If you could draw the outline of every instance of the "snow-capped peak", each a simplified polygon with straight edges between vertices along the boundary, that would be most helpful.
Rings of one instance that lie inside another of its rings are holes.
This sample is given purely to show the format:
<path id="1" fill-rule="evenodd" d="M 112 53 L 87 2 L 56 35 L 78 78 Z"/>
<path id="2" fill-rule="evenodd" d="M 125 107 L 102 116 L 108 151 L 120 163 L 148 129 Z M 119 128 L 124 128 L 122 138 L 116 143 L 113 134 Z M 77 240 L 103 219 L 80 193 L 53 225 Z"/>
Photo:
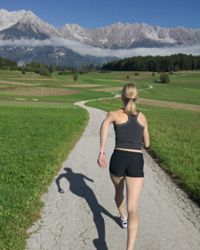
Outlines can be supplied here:
<path id="1" fill-rule="evenodd" d="M 42 20 L 31 11 L 26 10 L 14 11 L 10 12 L 4 9 L 0 9 L 0 39 L 18 39 L 22 37 L 29 38 L 45 39 L 49 37 L 62 37 L 62 38 L 79 42 L 96 47 L 116 49 L 143 47 L 149 47 L 147 48 L 156 47 L 184 45 L 194 45 L 200 43 L 200 29 L 187 29 L 183 27 L 169 28 L 165 28 L 155 25 L 150 25 L 146 23 L 125 23 L 119 22 L 95 29 L 84 28 L 77 24 L 66 24 L 61 28 L 57 28 Z"/>
<path id="2" fill-rule="evenodd" d="M 30 22 L 33 21 L 33 22 L 37 20 L 38 21 L 40 20 L 33 12 L 29 10 L 27 11 L 23 9 L 24 10 L 16 11 L 10 11 L 10 12 L 4 9 L 0 9 L 0 30 L 3 30 L 8 28 L 14 25 L 20 21 L 26 22 Z"/>
<path id="3" fill-rule="evenodd" d="M 16 23 L 24 16 L 26 12 L 25 10 L 15 11 L 8 11 L 4 9 L 0 9 L 0 31 L 8 28 Z"/>
<path id="4" fill-rule="evenodd" d="M 62 36 L 63 36 L 69 39 L 76 40 L 82 42 L 88 42 L 89 39 L 89 41 L 92 39 L 88 38 L 88 36 L 87 29 L 82 28 L 80 25 L 76 24 L 65 24 L 63 28 L 62 27 L 61 32 Z"/>
<path id="5" fill-rule="evenodd" d="M 61 30 L 66 33 L 66 32 L 71 34 L 84 33 L 85 33 L 86 29 L 82 28 L 80 25 L 76 24 L 65 24 Z"/>
<path id="6" fill-rule="evenodd" d="M 42 20 L 31 11 L 29 10 L 12 11 L 10 12 L 4 9 L 0 9 L 0 31 L 3 30 L 4 30 L 16 24 L 18 24 L 18 27 L 28 26 L 32 28 L 34 31 L 38 31 L 48 35 L 51 36 L 59 35 L 59 31 L 53 26 Z"/>

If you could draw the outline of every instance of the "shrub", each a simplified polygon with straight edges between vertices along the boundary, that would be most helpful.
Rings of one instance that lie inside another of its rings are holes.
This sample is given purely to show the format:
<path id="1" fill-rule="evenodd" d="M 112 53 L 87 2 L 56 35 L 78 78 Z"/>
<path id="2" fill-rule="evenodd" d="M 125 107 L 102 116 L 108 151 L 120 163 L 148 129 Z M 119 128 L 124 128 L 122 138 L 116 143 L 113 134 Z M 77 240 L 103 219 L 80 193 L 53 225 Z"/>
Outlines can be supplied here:
<path id="1" fill-rule="evenodd" d="M 169 75 L 167 73 L 163 73 L 161 74 L 160 75 L 160 83 L 169 83 L 170 82 Z"/>
<path id="2" fill-rule="evenodd" d="M 101 73 L 110 73 L 111 71 L 110 70 L 102 69 L 98 72 Z"/>
<path id="3" fill-rule="evenodd" d="M 158 79 L 153 79 L 153 82 L 156 83 L 160 83 L 160 80 Z"/>
<path id="4" fill-rule="evenodd" d="M 76 81 L 78 80 L 78 75 L 76 74 L 73 75 L 73 80 Z"/>
<path id="5" fill-rule="evenodd" d="M 79 73 L 80 74 L 86 74 L 90 71 L 85 69 L 84 70 L 80 70 Z"/>
<path id="6" fill-rule="evenodd" d="M 50 76 L 49 70 L 47 68 L 43 67 L 37 69 L 36 68 L 35 73 L 39 74 L 43 76 L 48 76 L 46 77 Z"/>
<path id="7" fill-rule="evenodd" d="M 62 75 L 72 75 L 71 71 L 61 71 L 57 74 Z"/>

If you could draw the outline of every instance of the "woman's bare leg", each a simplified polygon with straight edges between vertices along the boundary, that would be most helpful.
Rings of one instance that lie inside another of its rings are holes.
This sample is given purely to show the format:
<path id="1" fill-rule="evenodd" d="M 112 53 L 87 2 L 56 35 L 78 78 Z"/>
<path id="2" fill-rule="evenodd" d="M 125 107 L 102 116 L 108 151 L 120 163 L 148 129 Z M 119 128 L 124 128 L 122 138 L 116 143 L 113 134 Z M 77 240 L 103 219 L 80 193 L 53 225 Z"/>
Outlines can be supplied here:
<path id="1" fill-rule="evenodd" d="M 123 192 L 124 188 L 124 177 L 119 177 L 115 176 L 110 173 L 110 177 L 115 187 L 115 202 L 119 212 L 120 216 L 123 218 L 127 217 L 126 206 L 126 201 L 125 201 Z"/>
<path id="2" fill-rule="evenodd" d="M 135 243 L 137 234 L 139 220 L 138 217 L 138 208 L 140 195 L 144 181 L 144 177 L 132 177 L 126 176 L 125 178 L 126 180 L 127 196 L 127 200 L 128 220 L 128 229 L 127 246 L 127 250 L 134 250 Z"/>

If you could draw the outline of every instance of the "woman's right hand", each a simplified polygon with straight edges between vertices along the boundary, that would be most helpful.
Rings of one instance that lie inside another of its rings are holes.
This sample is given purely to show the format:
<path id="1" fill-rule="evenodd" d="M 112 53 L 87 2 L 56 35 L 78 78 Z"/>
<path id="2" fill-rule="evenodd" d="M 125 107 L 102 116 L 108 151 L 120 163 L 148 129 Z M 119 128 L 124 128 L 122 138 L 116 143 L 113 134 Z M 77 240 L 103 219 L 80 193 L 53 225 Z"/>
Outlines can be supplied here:
<path id="1" fill-rule="evenodd" d="M 106 167 L 107 165 L 106 159 L 105 152 L 100 152 L 99 155 L 97 162 L 100 168 L 101 167 Z"/>

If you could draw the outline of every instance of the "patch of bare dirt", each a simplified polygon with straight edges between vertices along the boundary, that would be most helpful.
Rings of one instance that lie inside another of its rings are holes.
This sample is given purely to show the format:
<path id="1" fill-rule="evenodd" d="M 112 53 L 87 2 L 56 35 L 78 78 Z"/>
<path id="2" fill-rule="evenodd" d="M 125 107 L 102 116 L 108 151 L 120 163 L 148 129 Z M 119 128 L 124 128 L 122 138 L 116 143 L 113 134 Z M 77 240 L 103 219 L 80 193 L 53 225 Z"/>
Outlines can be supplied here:
<path id="1" fill-rule="evenodd" d="M 25 83 L 12 81 L 2 80 L 0 80 L 0 84 L 7 84 L 11 85 L 9 84 L 13 85 L 26 86 L 30 86 L 33 84 L 29 83 Z"/>
<path id="2" fill-rule="evenodd" d="M 153 99 L 139 98 L 137 102 L 139 104 L 154 106 L 163 107 L 178 109 L 194 111 L 200 112 L 200 105 L 191 104 L 181 103 L 167 101 L 157 100 Z"/>
<path id="3" fill-rule="evenodd" d="M 122 89 L 122 87 L 112 87 L 108 88 L 104 87 L 105 88 L 98 88 L 93 90 L 95 91 L 99 91 L 102 92 L 100 91 L 106 92 L 119 91 L 123 90 Z"/>
<path id="4" fill-rule="evenodd" d="M 61 85 L 67 87 L 82 88 L 94 87 L 98 87 L 101 85 L 93 84 L 64 84 L 66 85 Z"/>
<path id="5" fill-rule="evenodd" d="M 36 80 L 43 81 L 56 80 L 58 79 L 52 78 L 40 78 L 34 77 L 30 78 L 32 77 L 23 78 L 17 77 L 19 78 L 13 78 L 9 77 L 8 80 L 29 80 L 38 81 Z"/>
<path id="6" fill-rule="evenodd" d="M 54 88 L 40 87 L 21 87 L 19 88 L 15 88 L 7 90 L 0 90 L 0 93 L 15 95 L 19 95 L 36 96 L 54 96 L 65 95 L 69 95 L 77 93 L 79 93 L 79 91 L 75 90 L 70 90 L 58 88 Z"/>

